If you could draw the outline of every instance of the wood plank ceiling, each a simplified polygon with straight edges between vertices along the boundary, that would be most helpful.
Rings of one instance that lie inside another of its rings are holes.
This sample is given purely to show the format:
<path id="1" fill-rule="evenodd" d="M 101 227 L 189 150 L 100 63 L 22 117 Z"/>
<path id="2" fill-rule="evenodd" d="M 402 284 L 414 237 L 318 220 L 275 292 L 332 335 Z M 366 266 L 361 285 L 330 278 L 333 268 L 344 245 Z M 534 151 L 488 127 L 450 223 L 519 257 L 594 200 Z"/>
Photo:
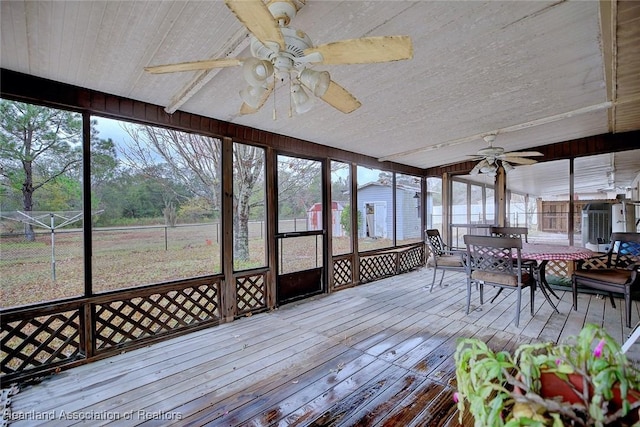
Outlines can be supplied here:
<path id="1" fill-rule="evenodd" d="M 363 103 L 360 109 L 345 115 L 318 99 L 311 111 L 288 118 L 290 88 L 280 85 L 259 113 L 239 116 L 240 99 L 238 93 L 246 85 L 238 68 L 156 75 L 145 73 L 144 66 L 213 58 L 250 56 L 248 31 L 221 1 L 2 1 L 1 6 L 1 67 L 151 103 L 258 128 L 388 160 L 424 168 L 460 162 L 487 145 L 480 136 L 499 131 L 495 144 L 510 151 L 611 132 L 640 130 L 640 3 L 631 1 L 334 1 L 307 0 L 296 4 L 301 7 L 291 25 L 305 31 L 316 45 L 338 40 L 370 36 L 406 34 L 413 40 L 414 59 L 382 64 L 315 66 L 316 70 L 325 70 Z M 611 159 L 605 158 L 600 168 L 608 166 Z"/>

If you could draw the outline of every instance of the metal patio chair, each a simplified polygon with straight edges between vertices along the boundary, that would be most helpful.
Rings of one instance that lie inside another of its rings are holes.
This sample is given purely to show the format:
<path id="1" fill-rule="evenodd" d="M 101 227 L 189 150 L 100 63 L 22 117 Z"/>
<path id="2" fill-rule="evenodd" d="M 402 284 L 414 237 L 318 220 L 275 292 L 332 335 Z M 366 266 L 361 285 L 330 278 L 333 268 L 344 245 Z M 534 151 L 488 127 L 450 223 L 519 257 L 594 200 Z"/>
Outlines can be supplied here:
<path id="1" fill-rule="evenodd" d="M 503 227 L 493 226 L 489 230 L 491 236 L 517 238 L 523 239 L 525 243 L 528 243 L 528 227 L 513 227 L 507 226 Z M 530 268 L 530 272 L 537 272 L 538 264 L 537 260 L 523 259 L 522 262 L 523 267 Z M 502 292 L 503 288 L 501 288 L 492 299 L 492 303 Z M 549 291 L 557 298 L 559 297 L 551 290 Z"/>
<path id="2" fill-rule="evenodd" d="M 464 259 L 465 255 L 464 251 L 458 251 L 449 249 L 442 239 L 438 229 L 426 229 L 426 241 L 430 252 L 427 264 L 428 267 L 433 267 L 434 271 L 432 283 L 429 291 L 432 292 L 436 279 L 437 271 L 441 269 L 442 273 L 438 286 L 442 286 L 443 279 L 446 271 L 466 272 Z"/>
<path id="3" fill-rule="evenodd" d="M 631 306 L 632 296 L 640 293 L 640 233 L 622 232 L 624 233 L 612 233 L 609 250 L 606 254 L 578 261 L 572 276 L 573 310 L 577 310 L 577 296 L 579 288 L 592 289 L 602 291 L 608 294 L 612 305 L 615 309 L 614 293 L 623 295 L 625 302 L 625 311 L 626 327 L 631 328 L 631 316 L 632 310 Z"/>
<path id="4" fill-rule="evenodd" d="M 531 315 L 534 316 L 535 281 L 532 273 L 522 266 L 522 260 L 521 256 L 522 242 L 521 238 L 465 235 L 464 240 L 467 247 L 467 261 L 466 265 L 467 277 L 467 302 L 466 313 L 469 314 L 471 301 L 472 283 L 476 283 L 479 287 L 480 297 L 480 304 L 483 304 L 483 291 L 484 285 L 489 285 L 507 289 L 511 289 L 517 292 L 516 310 L 514 318 L 515 326 L 518 327 L 521 308 L 522 288 L 531 287 L 530 297 Z"/>
<path id="5" fill-rule="evenodd" d="M 492 236 L 503 237 L 510 237 L 523 238 L 526 243 L 528 243 L 528 227 L 505 227 L 491 226 L 490 229 L 490 233 Z"/>

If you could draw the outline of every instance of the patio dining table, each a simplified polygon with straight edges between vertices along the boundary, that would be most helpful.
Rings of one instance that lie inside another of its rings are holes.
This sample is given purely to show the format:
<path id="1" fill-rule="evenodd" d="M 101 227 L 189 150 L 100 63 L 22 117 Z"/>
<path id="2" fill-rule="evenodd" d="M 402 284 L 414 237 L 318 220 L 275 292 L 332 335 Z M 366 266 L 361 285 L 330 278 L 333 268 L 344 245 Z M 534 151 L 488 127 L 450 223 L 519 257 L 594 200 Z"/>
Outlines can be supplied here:
<path id="1" fill-rule="evenodd" d="M 567 261 L 569 266 L 569 274 L 570 276 L 574 268 L 575 261 L 582 259 L 586 259 L 595 256 L 594 252 L 586 248 L 564 245 L 533 243 L 523 243 L 521 254 L 522 259 L 533 260 L 537 261 L 537 266 L 534 271 L 534 273 L 546 300 L 551 304 L 555 311 L 559 313 L 558 309 L 549 296 L 551 294 L 559 299 L 558 295 L 555 293 L 546 280 L 545 272 L 546 266 L 549 261 Z"/>

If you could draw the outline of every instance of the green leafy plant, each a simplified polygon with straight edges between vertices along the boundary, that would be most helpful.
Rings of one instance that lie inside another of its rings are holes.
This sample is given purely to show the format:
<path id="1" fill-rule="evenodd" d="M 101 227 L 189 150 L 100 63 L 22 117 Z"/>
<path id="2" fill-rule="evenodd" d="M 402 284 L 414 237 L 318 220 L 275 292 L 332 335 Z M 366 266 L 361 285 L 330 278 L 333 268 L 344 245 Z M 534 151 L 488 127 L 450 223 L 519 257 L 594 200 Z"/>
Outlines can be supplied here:
<path id="1" fill-rule="evenodd" d="M 620 345 L 601 328 L 593 324 L 587 324 L 579 334 L 557 345 L 550 343 L 536 343 L 521 345 L 512 354 L 506 351 L 493 352 L 483 341 L 476 339 L 460 339 L 455 353 L 457 390 L 454 395 L 460 414 L 460 422 L 468 409 L 474 417 L 476 427 L 499 426 L 622 426 L 637 423 L 640 404 L 640 372 L 622 353 Z M 568 388 L 571 397 L 564 400 L 554 392 L 562 387 L 552 386 L 553 392 L 547 391 L 550 380 L 560 380 L 563 388 Z M 611 403 L 618 399 L 620 404 Z"/>

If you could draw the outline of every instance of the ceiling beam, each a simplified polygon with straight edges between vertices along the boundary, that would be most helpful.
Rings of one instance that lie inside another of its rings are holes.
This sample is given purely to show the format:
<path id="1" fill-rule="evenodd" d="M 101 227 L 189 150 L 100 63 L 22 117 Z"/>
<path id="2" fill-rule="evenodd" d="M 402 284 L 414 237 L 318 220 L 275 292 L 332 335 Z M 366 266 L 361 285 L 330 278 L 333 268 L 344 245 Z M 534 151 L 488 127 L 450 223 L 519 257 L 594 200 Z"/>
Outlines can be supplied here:
<path id="1" fill-rule="evenodd" d="M 579 115 L 610 108 L 613 104 L 608 101 L 601 103 L 585 107 L 575 110 L 527 122 L 485 132 L 465 137 L 415 149 L 389 155 L 378 158 L 379 161 L 389 161 L 427 151 L 431 151 L 439 149 L 458 145 L 483 138 L 484 136 L 502 134 L 521 130 L 558 121 Z"/>
<path id="2" fill-rule="evenodd" d="M 179 92 L 172 97 L 170 104 L 165 107 L 165 111 L 169 114 L 172 114 L 176 111 L 193 96 L 207 83 L 221 71 L 221 67 L 215 69 L 203 70 L 198 72 Z M 240 52 L 247 48 L 249 44 L 250 38 L 245 27 L 243 27 L 233 35 L 228 41 L 223 51 L 231 50 L 226 57 L 237 56 Z M 211 59 L 218 59 L 216 58 L 208 58 Z"/>

